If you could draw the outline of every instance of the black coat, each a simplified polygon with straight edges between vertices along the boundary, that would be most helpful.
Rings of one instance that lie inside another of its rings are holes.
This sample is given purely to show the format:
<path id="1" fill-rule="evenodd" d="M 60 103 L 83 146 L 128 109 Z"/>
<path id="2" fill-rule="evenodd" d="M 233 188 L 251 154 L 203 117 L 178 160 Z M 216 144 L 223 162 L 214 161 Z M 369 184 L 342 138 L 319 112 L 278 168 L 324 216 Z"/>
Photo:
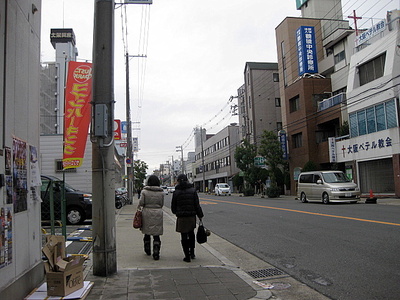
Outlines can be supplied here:
<path id="1" fill-rule="evenodd" d="M 199 218 L 203 218 L 204 214 L 200 206 L 198 194 L 194 188 L 191 184 L 186 182 L 182 182 L 176 186 L 173 195 L 171 205 L 171 211 L 178 217 L 185 217 L 196 216 Z"/>

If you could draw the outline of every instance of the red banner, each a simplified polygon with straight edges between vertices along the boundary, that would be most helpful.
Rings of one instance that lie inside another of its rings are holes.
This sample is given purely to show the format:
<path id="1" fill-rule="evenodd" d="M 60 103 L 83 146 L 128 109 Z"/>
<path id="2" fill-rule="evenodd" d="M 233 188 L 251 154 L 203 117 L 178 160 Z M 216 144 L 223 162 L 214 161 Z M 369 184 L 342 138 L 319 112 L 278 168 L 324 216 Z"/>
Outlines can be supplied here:
<path id="1" fill-rule="evenodd" d="M 91 118 L 92 81 L 92 64 L 72 61 L 68 65 L 68 74 L 65 92 L 64 132 L 63 169 L 76 168 L 82 165 L 88 134 L 88 130 Z"/>

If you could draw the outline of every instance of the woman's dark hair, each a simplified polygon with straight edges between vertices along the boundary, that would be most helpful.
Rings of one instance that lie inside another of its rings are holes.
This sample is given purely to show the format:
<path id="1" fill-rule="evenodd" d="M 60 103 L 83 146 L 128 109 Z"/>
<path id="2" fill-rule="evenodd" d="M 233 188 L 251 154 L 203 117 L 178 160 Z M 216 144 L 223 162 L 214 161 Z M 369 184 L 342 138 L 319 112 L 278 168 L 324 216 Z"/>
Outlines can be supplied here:
<path id="1" fill-rule="evenodd" d="M 160 186 L 160 182 L 159 178 L 156 175 L 152 175 L 148 177 L 147 181 L 147 185 L 150 186 Z"/>
<path id="2" fill-rule="evenodd" d="M 188 180 L 187 176 L 184 174 L 180 174 L 179 176 L 178 174 L 177 181 L 180 182 L 187 182 Z"/>

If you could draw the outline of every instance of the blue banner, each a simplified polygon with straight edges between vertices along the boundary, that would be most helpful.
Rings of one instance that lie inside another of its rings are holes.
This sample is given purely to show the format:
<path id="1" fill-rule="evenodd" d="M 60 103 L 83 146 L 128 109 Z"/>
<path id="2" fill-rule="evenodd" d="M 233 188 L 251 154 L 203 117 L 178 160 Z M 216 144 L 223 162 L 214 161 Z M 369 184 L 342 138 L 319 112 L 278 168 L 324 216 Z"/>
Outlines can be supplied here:
<path id="1" fill-rule="evenodd" d="M 302 26 L 297 29 L 296 36 L 296 40 L 298 56 L 298 71 L 299 77 L 305 73 L 318 73 L 317 55 L 317 51 L 315 39 L 315 34 L 314 27 L 310 26 Z"/>

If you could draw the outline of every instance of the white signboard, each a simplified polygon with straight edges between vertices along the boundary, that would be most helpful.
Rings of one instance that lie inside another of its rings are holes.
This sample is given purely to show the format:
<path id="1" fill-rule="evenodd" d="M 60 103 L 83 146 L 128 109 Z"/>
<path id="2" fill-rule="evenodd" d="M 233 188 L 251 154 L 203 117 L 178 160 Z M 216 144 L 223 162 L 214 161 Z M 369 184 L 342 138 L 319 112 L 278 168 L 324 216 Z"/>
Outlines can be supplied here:
<path id="1" fill-rule="evenodd" d="M 336 148 L 336 144 L 335 137 L 329 137 L 328 140 L 329 147 L 329 151 L 330 163 L 334 163 L 337 162 Z"/>
<path id="2" fill-rule="evenodd" d="M 400 135 L 398 127 L 369 134 L 349 139 L 336 142 L 337 162 L 343 162 L 364 159 L 370 159 L 392 155 L 400 152 L 399 137 Z"/>
<path id="3" fill-rule="evenodd" d="M 365 31 L 359 34 L 355 39 L 355 41 L 356 47 L 366 42 L 373 37 L 377 35 L 385 30 L 386 26 L 385 20 L 382 20 L 376 24 L 372 27 Z"/>

